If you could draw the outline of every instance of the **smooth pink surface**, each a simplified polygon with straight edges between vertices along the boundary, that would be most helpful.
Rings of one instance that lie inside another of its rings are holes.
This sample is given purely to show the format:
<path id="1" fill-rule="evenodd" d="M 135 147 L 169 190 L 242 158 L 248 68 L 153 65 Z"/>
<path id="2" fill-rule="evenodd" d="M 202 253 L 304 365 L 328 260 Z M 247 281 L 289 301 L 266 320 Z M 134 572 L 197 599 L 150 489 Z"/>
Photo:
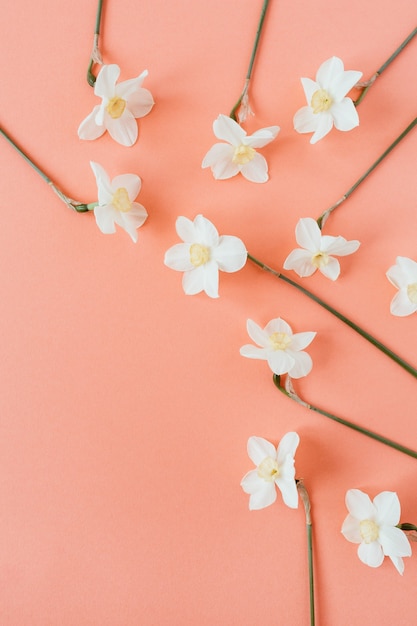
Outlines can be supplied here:
<path id="1" fill-rule="evenodd" d="M 412 43 L 377 81 L 359 108 L 360 127 L 349 133 L 334 131 L 315 146 L 292 129 L 292 114 L 305 103 L 300 76 L 313 77 L 321 62 L 335 54 L 369 78 L 416 24 L 416 2 L 317 0 L 313 3 L 271 0 L 251 91 L 255 116 L 246 125 L 248 132 L 277 123 L 282 128 L 277 140 L 262 150 L 270 166 L 270 182 L 258 186 L 239 177 L 219 182 L 199 165 L 213 142 L 212 123 L 219 113 L 228 114 L 242 88 L 262 0 L 105 2 L 102 41 L 104 61 L 121 65 L 123 80 L 149 69 L 145 85 L 157 100 L 153 111 L 139 122 L 139 142 L 130 149 L 116 144 L 107 135 L 92 143 L 77 138 L 77 127 L 97 101 L 85 78 L 95 20 L 96 2 L 4 1 L 0 37 L 2 54 L 1 123 L 67 194 L 87 202 L 95 200 L 96 188 L 89 161 L 101 163 L 112 176 L 132 171 L 143 179 L 139 200 L 150 213 L 135 246 L 124 231 L 108 237 L 98 231 L 93 216 L 73 214 L 3 139 L 0 152 L 1 254 L 0 531 L 0 622 L 2 626 L 248 626 L 309 623 L 308 585 L 304 513 L 286 508 L 280 500 L 267 510 L 251 512 L 239 481 L 252 465 L 245 452 L 248 436 L 259 435 L 276 443 L 288 430 L 296 430 L 302 439 L 296 456 L 297 477 L 304 477 L 313 505 L 317 625 L 332 626 L 359 624 L 409 625 L 415 623 L 417 554 L 405 560 L 405 574 L 401 578 L 388 559 L 376 570 L 364 566 L 340 533 L 346 489 L 359 488 L 374 496 L 382 490 L 397 491 L 402 505 L 401 521 L 417 522 L 416 461 L 329 421 L 284 398 L 273 386 L 267 363 L 241 358 L 238 348 L 247 342 L 247 317 L 262 325 L 281 315 L 296 332 L 318 331 L 309 351 L 315 364 L 310 375 L 297 383 L 297 391 L 307 400 L 416 449 L 415 379 L 307 298 L 248 264 L 240 273 L 220 276 L 220 299 L 183 295 L 180 275 L 163 266 L 164 251 L 176 242 L 175 217 L 205 214 L 222 233 L 241 237 L 251 253 L 279 269 L 295 244 L 294 229 L 299 217 L 315 217 L 336 201 L 415 117 L 417 40 Z M 302 283 L 363 326 L 416 366 L 416 315 L 395 319 L 388 310 L 395 290 L 384 275 L 398 254 L 416 259 L 416 129 L 329 220 L 325 233 L 362 241 L 358 253 L 341 260 L 342 277 L 334 284 L 318 274 Z"/>

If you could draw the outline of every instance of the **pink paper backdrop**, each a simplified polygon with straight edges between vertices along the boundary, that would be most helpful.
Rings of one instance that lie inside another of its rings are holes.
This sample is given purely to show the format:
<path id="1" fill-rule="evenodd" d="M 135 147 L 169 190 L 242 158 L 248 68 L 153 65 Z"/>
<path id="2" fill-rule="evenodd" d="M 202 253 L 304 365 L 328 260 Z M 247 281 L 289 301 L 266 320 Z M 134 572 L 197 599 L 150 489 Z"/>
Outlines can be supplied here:
<path id="1" fill-rule="evenodd" d="M 2 56 L 1 123 L 68 194 L 89 203 L 97 198 L 89 160 L 100 162 L 112 175 L 134 172 L 144 180 L 139 198 L 150 214 L 135 246 L 123 231 L 104 237 L 91 216 L 71 213 L 4 140 L 0 150 L 1 359 L 0 426 L 0 623 L 4 626 L 248 626 L 308 623 L 308 586 L 304 513 L 278 503 L 260 512 L 248 512 L 248 499 L 238 484 L 252 465 L 245 452 L 248 436 L 258 435 L 276 442 L 291 429 L 302 438 L 296 458 L 297 476 L 304 477 L 313 505 L 317 624 L 324 626 L 361 624 L 410 625 L 416 622 L 417 554 L 406 560 L 402 578 L 388 560 L 377 570 L 364 566 L 340 533 L 346 489 L 359 488 L 374 496 L 385 489 L 398 492 L 402 505 L 401 520 L 417 523 L 416 461 L 316 415 L 286 399 L 274 388 L 267 364 L 242 358 L 238 348 L 248 341 L 245 324 L 248 316 L 262 325 L 280 315 L 298 332 L 314 329 L 318 333 L 309 350 L 315 363 L 311 374 L 296 385 L 300 394 L 311 402 L 417 449 L 415 380 L 352 331 L 298 293 L 250 265 L 237 274 L 221 275 L 219 300 L 182 294 L 180 275 L 163 266 L 164 251 L 176 242 L 175 217 L 205 214 L 222 233 L 241 236 L 250 252 L 279 269 L 294 244 L 294 228 L 299 217 L 317 216 L 340 197 L 415 116 L 417 41 L 413 41 L 371 90 L 359 108 L 361 126 L 348 134 L 335 131 L 315 146 L 292 129 L 292 116 L 305 102 L 299 77 L 313 77 L 321 62 L 335 54 L 368 78 L 417 24 L 415 1 L 317 0 L 313 3 L 272 0 L 257 61 L 251 101 L 257 115 L 246 124 L 249 131 L 278 123 L 282 129 L 276 141 L 262 151 L 270 166 L 270 182 L 260 186 L 239 178 L 218 182 L 199 164 L 213 142 L 212 123 L 219 113 L 228 114 L 242 87 L 262 0 L 105 2 L 101 47 L 105 61 L 120 64 L 124 80 L 149 69 L 145 84 L 156 98 L 155 109 L 140 122 L 140 139 L 132 149 L 115 144 L 108 135 L 94 142 L 80 142 L 75 131 L 97 100 L 85 79 L 95 19 L 96 2 L 1 1 L 0 47 Z M 394 318 L 388 308 L 395 291 L 384 275 L 398 254 L 416 259 L 416 129 L 329 221 L 325 232 L 363 242 L 357 254 L 342 260 L 342 277 L 334 284 L 317 274 L 303 283 L 416 365 L 416 316 Z"/>

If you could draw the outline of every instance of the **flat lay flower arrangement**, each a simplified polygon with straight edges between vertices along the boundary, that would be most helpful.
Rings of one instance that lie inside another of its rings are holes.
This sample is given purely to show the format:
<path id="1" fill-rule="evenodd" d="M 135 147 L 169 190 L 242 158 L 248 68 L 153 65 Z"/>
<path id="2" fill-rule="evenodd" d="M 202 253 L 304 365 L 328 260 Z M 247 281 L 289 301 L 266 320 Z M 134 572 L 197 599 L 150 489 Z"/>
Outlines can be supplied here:
<path id="1" fill-rule="evenodd" d="M 16 283 L 5 271 L 5 473 L 5 509 L 13 519 L 25 505 L 32 511 L 22 564 L 33 560 L 32 538 L 54 556 L 71 519 L 73 556 L 43 564 L 66 601 L 64 613 L 47 585 L 23 608 L 13 608 L 23 590 L 36 588 L 38 571 L 22 574 L 17 548 L 22 530 L 14 534 L 5 522 L 7 568 L 18 573 L 8 582 L 6 624 L 91 623 L 157 624 L 338 624 L 371 622 L 409 624 L 415 616 L 413 593 L 416 569 L 417 505 L 413 486 L 417 455 L 414 403 L 417 368 L 415 323 L 417 308 L 416 188 L 412 165 L 416 142 L 415 85 L 411 78 L 416 56 L 417 32 L 411 2 L 398 25 L 387 21 L 391 10 L 385 5 L 378 22 L 386 27 L 374 51 L 368 36 L 350 41 L 348 25 L 340 37 L 326 33 L 319 47 L 296 43 L 292 35 L 302 13 L 271 0 L 240 6 L 238 46 L 218 42 L 231 28 L 232 9 L 214 1 L 209 13 L 183 0 L 168 8 L 161 2 L 145 8 L 99 1 L 82 17 L 84 43 L 60 69 L 59 97 L 68 91 L 63 77 L 68 73 L 72 104 L 61 108 L 47 85 L 48 107 L 32 98 L 28 123 L 5 107 L 1 124 L 3 169 L 14 172 L 2 180 L 5 207 L 14 208 L 11 226 L 5 209 L 4 242 L 8 267 L 13 267 L 12 231 L 22 237 Z M 66 584 L 105 543 L 103 561 L 87 564 L 87 590 L 96 600 L 84 613 Z M 97 580 L 109 584 L 117 578 L 125 590 L 105 596 Z M 59 55 L 39 70 L 39 80 L 59 64 Z M 137 41 L 120 35 L 137 20 Z M 209 25 L 200 36 L 190 29 L 195 19 Z M 53 511 L 74 510 L 65 517 L 41 507 L 43 494 Z M 14 483 L 20 484 L 30 476 L 16 506 Z M 66 6 L 69 33 L 79 20 Z M 32 198 L 26 209 L 19 192 Z M 32 601 L 37 617 L 28 623 Z M 348 24 L 355 24 L 356 4 Z M 30 411 L 31 427 L 23 418 Z"/>

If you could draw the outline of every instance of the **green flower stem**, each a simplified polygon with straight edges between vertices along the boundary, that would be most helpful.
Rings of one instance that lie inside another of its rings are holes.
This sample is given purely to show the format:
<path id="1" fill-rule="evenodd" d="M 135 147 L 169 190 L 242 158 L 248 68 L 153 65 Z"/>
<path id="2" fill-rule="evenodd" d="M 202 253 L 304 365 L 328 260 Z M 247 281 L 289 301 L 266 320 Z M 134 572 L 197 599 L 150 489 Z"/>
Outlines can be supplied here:
<path id="1" fill-rule="evenodd" d="M 410 34 L 394 52 L 385 62 L 373 75 L 369 80 L 364 83 L 360 83 L 356 86 L 362 89 L 362 91 L 358 98 L 354 102 L 355 106 L 359 105 L 375 81 L 377 77 L 381 75 L 385 70 L 395 59 L 414 37 L 417 33 L 417 28 L 415 28 Z"/>
<path id="2" fill-rule="evenodd" d="M 102 61 L 98 43 L 101 23 L 102 9 L 103 0 L 98 0 L 98 4 L 96 16 L 96 20 L 94 34 L 93 49 L 90 58 L 87 73 L 87 80 L 90 86 L 94 87 L 96 79 L 95 75 L 92 72 L 93 65 L 97 63 L 102 63 Z"/>
<path id="3" fill-rule="evenodd" d="M 273 374 L 273 381 L 276 387 L 285 395 L 305 407 L 347 427 L 352 429 L 390 447 L 411 457 L 417 459 L 417 452 L 393 441 L 366 428 L 364 428 L 345 419 L 339 417 L 325 410 L 319 408 L 308 403 L 303 400 L 292 389 L 287 389 L 281 385 L 280 376 Z"/>
<path id="4" fill-rule="evenodd" d="M 321 214 L 317 220 L 320 230 L 330 214 L 344 202 L 385 158 L 408 134 L 417 124 L 417 116 L 395 140 L 383 153 L 366 171 L 349 189 L 340 199 Z"/>
<path id="5" fill-rule="evenodd" d="M 355 331 L 412 375 L 417 379 L 417 369 L 408 363 L 370 334 L 317 296 L 288 277 L 263 263 L 247 252 L 248 259 L 252 261 L 257 266 L 279 279 L 295 288 L 328 311 Z"/>
<path id="6" fill-rule="evenodd" d="M 50 178 L 15 142 L 0 126 L 0 133 L 18 153 L 37 173 L 51 188 L 69 208 L 78 212 L 87 212 L 94 209 L 98 202 L 87 204 L 78 202 L 66 196 L 55 184 Z"/>
<path id="7" fill-rule="evenodd" d="M 307 541 L 308 559 L 309 581 L 310 616 L 310 626 L 315 626 L 314 590 L 313 554 L 312 534 L 311 506 L 309 496 L 302 479 L 297 479 L 296 481 L 297 489 L 304 506 L 305 510 L 306 519 Z"/>
<path id="8" fill-rule="evenodd" d="M 247 95 L 252 74 L 255 59 L 266 14 L 267 9 L 269 4 L 269 0 L 264 0 L 259 21 L 255 39 L 246 76 L 245 85 L 243 90 L 239 98 L 231 111 L 230 116 L 233 120 L 237 121 L 236 113 L 240 106 L 243 98 L 247 97 Z"/>

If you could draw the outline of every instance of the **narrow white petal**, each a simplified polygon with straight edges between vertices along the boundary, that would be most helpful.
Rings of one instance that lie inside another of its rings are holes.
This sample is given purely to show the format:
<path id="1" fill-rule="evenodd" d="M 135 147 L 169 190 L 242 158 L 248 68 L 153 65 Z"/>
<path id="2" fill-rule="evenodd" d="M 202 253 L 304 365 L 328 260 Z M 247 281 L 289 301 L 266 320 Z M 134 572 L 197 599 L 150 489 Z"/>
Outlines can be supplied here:
<path id="1" fill-rule="evenodd" d="M 242 127 L 235 121 L 229 117 L 221 114 L 213 123 L 213 130 L 216 137 L 231 144 L 233 146 L 238 146 L 243 143 L 246 136 L 246 133 Z"/>
<path id="2" fill-rule="evenodd" d="M 316 221 L 312 218 L 301 218 L 298 222 L 295 230 L 296 240 L 299 245 L 314 254 L 321 249 L 321 231 Z"/>
<path id="3" fill-rule="evenodd" d="M 316 143 L 330 132 L 333 126 L 333 118 L 330 112 L 323 112 L 317 114 L 318 122 L 316 130 L 310 140 L 311 145 Z"/>
<path id="4" fill-rule="evenodd" d="M 301 81 L 302 85 L 309 108 L 310 108 L 311 102 L 313 95 L 316 91 L 320 90 L 320 85 L 315 81 L 309 78 L 301 78 Z"/>
<path id="5" fill-rule="evenodd" d="M 407 288 L 408 280 L 404 272 L 399 265 L 394 265 L 387 270 L 386 275 L 388 279 L 395 287 L 399 289 L 403 288 Z"/>
<path id="6" fill-rule="evenodd" d="M 204 279 L 203 266 L 194 268 L 189 271 L 185 271 L 182 278 L 182 284 L 184 291 L 186 295 L 194 295 L 204 290 Z"/>
<path id="7" fill-rule="evenodd" d="M 267 356 L 268 364 L 270 368 L 276 375 L 280 375 L 288 373 L 294 365 L 294 358 L 287 352 L 282 350 L 278 350 L 269 352 Z"/>
<path id="8" fill-rule="evenodd" d="M 402 289 L 394 296 L 391 302 L 390 306 L 390 310 L 391 314 L 396 316 L 403 317 L 410 315 L 417 311 L 417 303 L 412 303 L 407 294 L 406 290 Z"/>
<path id="9" fill-rule="evenodd" d="M 213 249 L 213 257 L 217 264 L 220 270 L 227 272 L 235 272 L 243 268 L 247 260 L 247 252 L 244 244 L 238 237 L 232 236 L 220 236 L 218 246 Z"/>
<path id="10" fill-rule="evenodd" d="M 130 147 L 136 142 L 138 134 L 138 128 L 136 120 L 129 110 L 125 109 L 121 117 L 116 119 L 111 118 L 110 115 L 106 114 L 105 121 L 105 125 L 112 138 L 118 143 L 125 146 Z"/>
<path id="11" fill-rule="evenodd" d="M 356 107 L 354 105 L 351 99 L 345 97 L 341 102 L 332 104 L 331 113 L 336 128 L 341 131 L 347 131 L 351 130 L 359 125 L 359 118 Z"/>
<path id="12" fill-rule="evenodd" d="M 327 264 L 320 266 L 319 270 L 322 274 L 328 278 L 333 281 L 337 280 L 340 274 L 340 266 L 339 262 L 336 258 L 332 257 L 328 257 Z"/>
<path id="13" fill-rule="evenodd" d="M 261 148 L 268 144 L 275 139 L 280 129 L 280 126 L 273 126 L 264 128 L 257 131 L 250 136 L 247 136 L 244 143 L 254 148 Z"/>
<path id="14" fill-rule="evenodd" d="M 280 333 L 284 333 L 292 337 L 292 330 L 290 326 L 286 321 L 281 318 L 275 318 L 269 322 L 266 326 L 264 330 L 268 337 L 273 333 L 277 332 Z"/>
<path id="15" fill-rule="evenodd" d="M 340 236 L 336 237 L 325 235 L 322 238 L 321 250 L 325 251 L 329 254 L 340 256 L 345 256 L 353 253 L 357 251 L 360 245 L 360 242 L 356 240 L 352 240 L 348 241 L 343 237 Z"/>
<path id="16" fill-rule="evenodd" d="M 94 214 L 96 221 L 98 227 L 102 233 L 107 234 L 112 234 L 116 232 L 115 223 L 115 210 L 110 206 L 96 206 L 94 209 Z"/>
<path id="17" fill-rule="evenodd" d="M 274 503 L 277 497 L 275 483 L 269 483 L 265 482 L 262 488 L 258 491 L 250 496 L 249 503 L 249 510 L 259 510 L 268 506 Z"/>
<path id="18" fill-rule="evenodd" d="M 402 575 L 403 575 L 404 571 L 404 563 L 402 558 L 400 557 L 395 557 L 391 556 L 389 557 L 399 573 Z"/>
<path id="19" fill-rule="evenodd" d="M 293 118 L 293 122 L 294 128 L 298 133 L 308 133 L 316 131 L 319 125 L 319 119 L 318 114 L 314 114 L 312 108 L 309 106 L 304 106 L 298 110 L 295 114 Z"/>
<path id="20" fill-rule="evenodd" d="M 417 282 L 417 263 L 413 260 L 409 258 L 405 257 L 398 256 L 396 259 L 397 264 L 407 277 L 410 283 Z"/>
<path id="21" fill-rule="evenodd" d="M 289 507 L 294 509 L 298 508 L 298 493 L 295 481 L 290 479 L 287 480 L 279 476 L 275 482 L 281 492 L 284 503 Z"/>
<path id="22" fill-rule="evenodd" d="M 197 237 L 195 241 L 209 247 L 216 247 L 219 243 L 219 235 L 217 230 L 213 223 L 202 215 L 200 214 L 195 217 L 194 222 L 195 231 Z"/>
<path id="23" fill-rule="evenodd" d="M 271 346 L 269 339 L 269 334 L 252 320 L 248 318 L 247 323 L 247 331 L 251 339 L 258 345 L 264 348 L 270 348 Z"/>
<path id="24" fill-rule="evenodd" d="M 202 168 L 210 167 L 212 171 L 213 175 L 216 180 L 224 180 L 233 177 L 239 173 L 239 166 L 232 161 L 234 150 L 234 148 L 228 144 L 214 144 L 204 157 L 202 164 Z"/>
<path id="25" fill-rule="evenodd" d="M 132 114 L 136 118 L 140 118 L 145 116 L 150 112 L 154 105 L 154 100 L 150 91 L 141 87 L 139 90 L 134 93 L 130 95 L 127 101 L 127 107 Z"/>
<path id="26" fill-rule="evenodd" d="M 277 455 L 277 451 L 275 447 L 272 443 L 265 439 L 261 437 L 252 436 L 248 439 L 247 446 L 247 452 L 249 457 L 253 463 L 258 467 L 265 458 L 270 457 L 276 459 Z"/>
<path id="27" fill-rule="evenodd" d="M 129 221 L 133 226 L 136 229 L 142 226 L 146 220 L 148 216 L 148 214 L 144 206 L 138 203 L 134 202 L 129 212 L 124 214 L 125 218 L 129 220 Z"/>
<path id="28" fill-rule="evenodd" d="M 279 467 L 283 464 L 288 455 L 293 458 L 295 455 L 296 450 L 299 444 L 300 439 L 298 433 L 294 432 L 287 432 L 282 438 L 279 444 L 277 452 L 277 460 Z"/>
<path id="29" fill-rule="evenodd" d="M 341 531 L 343 535 L 348 541 L 353 543 L 357 543 L 357 544 L 362 542 L 362 538 L 360 532 L 359 520 L 349 514 L 345 519 L 342 526 Z"/>
<path id="30" fill-rule="evenodd" d="M 144 80 L 148 75 L 148 71 L 144 70 L 140 75 L 134 78 L 123 81 L 116 85 L 115 91 L 115 95 L 127 100 L 131 97 L 130 96 L 139 91 Z"/>
<path id="31" fill-rule="evenodd" d="M 312 262 L 312 254 L 310 251 L 298 248 L 294 250 L 289 254 L 285 260 L 283 265 L 284 269 L 293 270 L 301 277 L 307 277 L 312 275 L 317 269 Z"/>
<path id="32" fill-rule="evenodd" d="M 213 261 L 210 261 L 201 266 L 203 268 L 204 282 L 204 290 L 209 297 L 214 298 L 219 297 L 218 291 L 219 281 L 219 273 L 217 264 Z"/>
<path id="33" fill-rule="evenodd" d="M 362 72 L 351 70 L 347 70 L 349 71 L 344 71 L 336 76 L 332 82 L 331 87 L 331 91 L 330 95 L 336 102 L 340 102 L 362 77 Z"/>
<path id="34" fill-rule="evenodd" d="M 345 500 L 347 509 L 351 515 L 360 521 L 367 519 L 374 519 L 376 515 L 376 509 L 369 497 L 369 496 L 360 490 L 356 489 L 352 489 L 347 491 Z"/>
<path id="35" fill-rule="evenodd" d="M 380 525 L 384 525 L 395 526 L 399 523 L 401 511 L 400 501 L 396 492 L 386 491 L 380 493 L 374 498 L 373 502 L 377 510 L 376 522 Z"/>
<path id="36" fill-rule="evenodd" d="M 293 358 L 294 362 L 293 366 L 288 370 L 288 374 L 293 378 L 297 379 L 308 375 L 312 369 L 313 363 L 311 358 L 309 354 L 302 351 L 298 352 L 294 352 L 291 350 L 287 350 L 288 355 Z"/>
<path id="37" fill-rule="evenodd" d="M 381 526 L 379 534 L 379 540 L 382 546 L 384 554 L 387 556 L 402 557 L 411 556 L 412 552 L 410 543 L 405 533 L 400 529 L 393 526 Z"/>
<path id="38" fill-rule="evenodd" d="M 90 161 L 90 165 L 93 171 L 95 177 L 98 190 L 98 201 L 100 205 L 104 205 L 111 204 L 113 195 L 110 180 L 108 175 L 102 166 L 96 162 Z"/>
<path id="39" fill-rule="evenodd" d="M 125 174 L 114 177 L 111 183 L 111 187 L 113 194 L 120 188 L 125 188 L 127 192 L 130 202 L 134 202 L 138 195 L 140 191 L 141 187 L 141 181 L 140 177 L 134 174 Z"/>
<path id="40" fill-rule="evenodd" d="M 109 99 L 113 97 L 115 93 L 115 84 L 119 78 L 120 72 L 120 68 L 115 64 L 111 64 L 109 65 L 103 65 L 100 70 L 97 77 L 94 88 L 94 92 L 98 97 Z"/>
<path id="41" fill-rule="evenodd" d="M 256 470 L 251 470 L 243 477 L 240 484 L 245 493 L 252 494 L 258 491 L 264 485 L 264 481 L 259 477 Z"/>
<path id="42" fill-rule="evenodd" d="M 80 139 L 85 140 L 94 140 L 98 138 L 104 134 L 106 130 L 105 125 L 98 125 L 96 122 L 96 118 L 97 114 L 100 109 L 100 105 L 96 105 L 93 110 L 81 123 L 78 129 L 78 135 Z"/>
<path id="43" fill-rule="evenodd" d="M 368 544 L 364 543 L 364 542 L 359 545 L 358 550 L 358 555 L 360 560 L 365 564 L 371 567 L 375 568 L 380 566 L 384 560 L 384 556 L 382 548 L 378 542 L 375 541 Z"/>
<path id="44" fill-rule="evenodd" d="M 334 56 L 322 63 L 316 74 L 316 80 L 322 89 L 325 89 L 327 92 L 331 87 L 333 81 L 337 80 L 344 71 L 344 65 L 341 59 L 335 56 Z"/>
<path id="45" fill-rule="evenodd" d="M 240 354 L 245 357 L 254 359 L 263 360 L 268 360 L 268 353 L 267 349 L 263 348 L 259 348 L 250 344 L 246 344 L 240 348 Z"/>
<path id="46" fill-rule="evenodd" d="M 307 332 L 297 333 L 293 334 L 291 340 L 290 349 L 296 351 L 303 350 L 312 342 L 315 337 L 317 333 L 310 331 L 305 331 Z"/>
<path id="47" fill-rule="evenodd" d="M 267 182 L 268 178 L 268 165 L 266 160 L 260 153 L 256 153 L 252 159 L 252 160 L 247 163 L 240 166 L 240 171 L 243 176 L 248 180 L 252 182 L 259 183 L 263 183 Z"/>
<path id="48" fill-rule="evenodd" d="M 193 221 L 183 216 L 179 216 L 176 221 L 176 231 L 178 235 L 184 242 L 189 243 L 197 243 L 197 233 Z"/>
<path id="49" fill-rule="evenodd" d="M 129 235 L 135 244 L 138 240 L 138 236 L 136 228 L 135 220 L 130 219 L 129 214 L 117 211 L 115 217 L 115 222 L 124 230 L 129 234 Z"/>

